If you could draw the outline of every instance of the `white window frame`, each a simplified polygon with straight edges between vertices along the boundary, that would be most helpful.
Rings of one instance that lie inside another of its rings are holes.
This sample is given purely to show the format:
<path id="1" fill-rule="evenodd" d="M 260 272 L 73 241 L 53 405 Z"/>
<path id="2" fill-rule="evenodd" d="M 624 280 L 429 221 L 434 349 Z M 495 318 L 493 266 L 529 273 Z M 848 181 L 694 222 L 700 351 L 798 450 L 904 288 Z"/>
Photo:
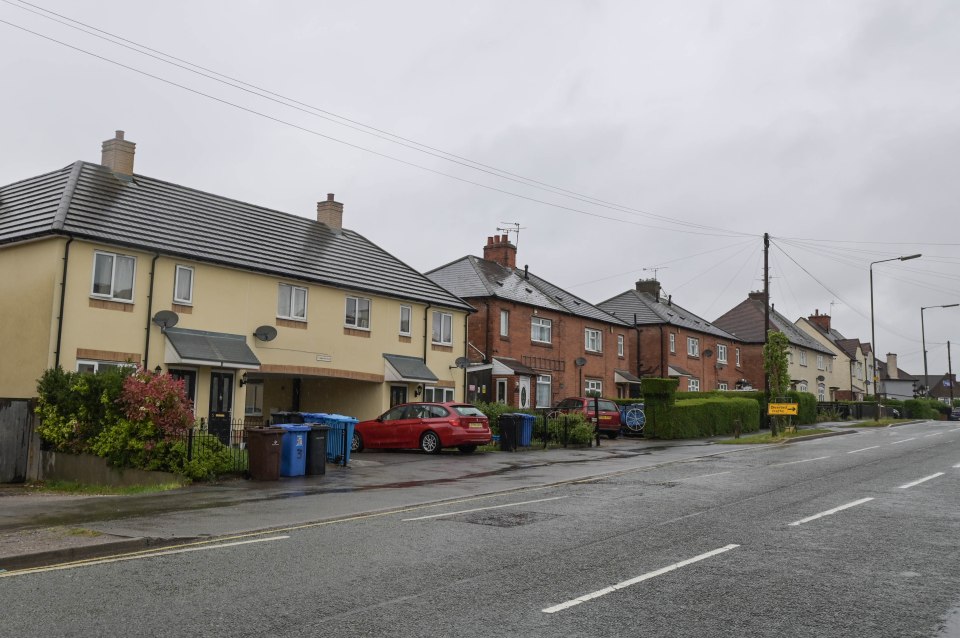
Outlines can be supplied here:
<path id="1" fill-rule="evenodd" d="M 822 370 L 821 371 L 826 369 L 824 361 L 824 356 L 821 354 L 817 354 L 817 366 L 818 370 Z"/>
<path id="2" fill-rule="evenodd" d="M 736 367 L 740 367 L 741 365 L 741 351 L 739 347 L 735 347 L 735 353 Z"/>
<path id="3" fill-rule="evenodd" d="M 95 374 L 101 371 L 101 367 L 113 368 L 111 367 L 124 368 L 133 368 L 137 367 L 137 364 L 130 362 L 125 362 L 107 361 L 84 359 L 78 359 L 76 363 L 76 372 L 87 372 Z M 94 369 L 88 371 L 81 370 L 81 366 L 90 366 Z"/>
<path id="4" fill-rule="evenodd" d="M 175 268 L 174 291 L 173 299 L 174 303 L 185 305 L 192 305 L 193 301 L 194 282 L 195 272 L 193 267 L 181 265 L 177 264 Z M 181 294 L 180 287 L 180 275 L 181 271 L 189 273 L 189 294 L 185 296 Z"/>
<path id="5" fill-rule="evenodd" d="M 798 391 L 803 392 L 807 392 L 808 390 L 808 385 L 806 381 L 801 381 L 797 386 Z"/>
<path id="6" fill-rule="evenodd" d="M 400 305 L 400 315 L 399 334 L 402 336 L 411 336 L 412 314 L 412 307 L 408 305 Z M 406 330 L 404 330 L 404 315 L 406 312 Z"/>
<path id="7" fill-rule="evenodd" d="M 625 347 L 624 349 L 625 341 L 624 335 L 617 335 L 617 351 L 618 357 L 624 357 Z"/>
<path id="8" fill-rule="evenodd" d="M 603 396 L 602 387 L 602 380 L 596 379 L 585 379 L 584 392 L 584 397 L 589 397 L 591 392 L 597 392 L 601 398 Z"/>
<path id="9" fill-rule="evenodd" d="M 728 361 L 727 346 L 723 344 L 717 344 L 717 357 L 718 363 L 726 364 Z"/>
<path id="10" fill-rule="evenodd" d="M 601 331 L 596 329 L 586 328 L 585 331 L 585 350 L 589 352 L 602 353 L 602 335 Z"/>
<path id="11" fill-rule="evenodd" d="M 345 301 L 344 326 L 352 329 L 369 331 L 372 319 L 372 302 L 369 298 L 347 295 Z M 366 306 L 366 323 L 364 325 L 361 319 L 361 305 L 365 302 Z M 354 305 L 353 321 L 351 322 L 349 316 L 351 300 Z"/>
<path id="12" fill-rule="evenodd" d="M 423 401 L 428 402 L 442 403 L 455 401 L 454 395 L 455 393 L 455 388 L 447 388 L 441 387 L 429 386 L 424 388 L 424 397 Z"/>
<path id="13" fill-rule="evenodd" d="M 699 344 L 699 339 L 692 337 L 687 337 L 687 355 L 693 357 L 700 357 Z"/>
<path id="14" fill-rule="evenodd" d="M 826 401 L 826 387 L 824 383 L 818 383 L 818 399 L 821 403 Z"/>
<path id="15" fill-rule="evenodd" d="M 718 390 L 723 391 L 727 391 L 728 389 L 728 384 L 725 382 L 719 382 L 718 385 Z"/>
<path id="16" fill-rule="evenodd" d="M 263 400 L 264 384 L 263 380 L 250 380 L 245 383 L 245 399 L 244 412 L 245 416 L 263 416 Z"/>
<path id="17" fill-rule="evenodd" d="M 539 343 L 552 343 L 552 320 L 535 316 L 531 318 L 531 341 Z M 541 338 L 545 333 L 546 339 Z"/>
<path id="18" fill-rule="evenodd" d="M 807 366 L 807 362 L 806 351 L 803 350 L 799 350 L 799 365 L 802 366 Z"/>
<path id="19" fill-rule="evenodd" d="M 437 345 L 452 346 L 453 341 L 452 334 L 453 317 L 451 313 L 447 313 L 438 311 L 433 311 L 432 316 L 432 343 Z M 440 323 L 439 328 L 439 340 L 437 339 L 438 331 L 437 323 L 439 318 Z"/>
<path id="20" fill-rule="evenodd" d="M 669 333 L 669 353 L 676 353 L 676 333 Z"/>
<path id="21" fill-rule="evenodd" d="M 700 392 L 700 381 L 698 378 L 694 378 L 690 377 L 692 378 L 688 378 L 688 391 L 693 392 Z"/>
<path id="22" fill-rule="evenodd" d="M 535 407 L 540 408 L 548 408 L 552 407 L 552 375 L 538 375 L 536 380 Z M 545 388 L 546 390 L 545 403 L 541 401 L 541 391 Z"/>
<path id="23" fill-rule="evenodd" d="M 137 258 L 134 256 L 97 250 L 94 253 L 91 281 L 91 290 L 90 295 L 96 298 L 114 301 L 122 303 L 133 303 L 135 298 L 135 291 Z M 118 262 L 123 259 L 132 261 L 133 266 L 131 274 L 130 291 L 130 298 L 116 296 L 117 279 L 117 270 Z M 96 292 L 95 288 L 97 283 L 97 262 L 100 257 L 111 258 L 111 270 L 109 286 L 110 290 L 106 293 L 100 292 Z"/>
<path id="24" fill-rule="evenodd" d="M 496 392 L 495 401 L 505 405 L 509 404 L 508 389 L 508 380 L 505 378 L 498 378 L 496 381 Z"/>
<path id="25" fill-rule="evenodd" d="M 501 337 L 509 337 L 509 316 L 510 314 L 508 310 L 500 309 L 500 326 L 499 333 Z"/>
<path id="26" fill-rule="evenodd" d="M 281 283 L 278 286 L 278 302 L 277 317 L 283 319 L 295 321 L 307 321 L 308 290 L 304 287 Z M 293 312 L 296 305 L 296 295 L 299 291 L 303 296 L 303 316 L 295 316 Z M 281 291 L 285 288 L 290 288 L 289 305 L 283 313 L 280 307 L 280 303 L 282 296 Z"/>

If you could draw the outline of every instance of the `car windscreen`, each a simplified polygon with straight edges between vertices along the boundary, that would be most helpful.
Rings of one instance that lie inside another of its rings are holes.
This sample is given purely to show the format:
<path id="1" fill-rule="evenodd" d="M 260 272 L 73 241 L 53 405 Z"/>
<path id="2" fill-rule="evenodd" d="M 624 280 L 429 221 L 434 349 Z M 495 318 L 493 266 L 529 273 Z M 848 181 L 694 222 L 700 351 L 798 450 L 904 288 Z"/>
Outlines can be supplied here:
<path id="1" fill-rule="evenodd" d="M 475 407 L 470 405 L 455 405 L 450 407 L 462 416 L 466 416 L 485 417 L 484 413 Z"/>
<path id="2" fill-rule="evenodd" d="M 602 411 L 618 411 L 618 407 L 614 402 L 607 400 L 599 400 L 599 409 Z"/>

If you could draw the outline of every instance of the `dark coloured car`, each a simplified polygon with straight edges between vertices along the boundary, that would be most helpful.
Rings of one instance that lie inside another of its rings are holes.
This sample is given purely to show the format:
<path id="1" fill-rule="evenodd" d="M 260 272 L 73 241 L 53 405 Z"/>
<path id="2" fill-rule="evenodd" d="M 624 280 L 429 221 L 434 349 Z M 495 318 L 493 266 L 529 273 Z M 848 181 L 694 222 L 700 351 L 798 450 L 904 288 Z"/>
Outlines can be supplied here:
<path id="1" fill-rule="evenodd" d="M 953 421 L 960 421 L 960 408 L 951 408 L 950 414 L 949 412 L 948 416 L 948 420 Z"/>
<path id="2" fill-rule="evenodd" d="M 598 416 L 599 430 L 613 440 L 619 436 L 621 428 L 621 417 L 619 408 L 616 403 L 608 399 L 597 399 L 599 413 L 595 415 L 595 399 L 591 397 L 570 397 L 558 403 L 555 409 L 562 413 L 581 413 L 589 420 L 593 420 L 594 416 Z"/>
<path id="3" fill-rule="evenodd" d="M 457 447 L 462 453 L 471 453 L 480 445 L 488 444 L 493 440 L 487 417 L 473 405 L 462 403 L 448 402 L 444 403 L 408 403 L 395 406 L 376 419 L 361 422 L 356 425 L 351 450 L 358 453 L 366 448 L 406 449 L 420 449 L 427 453 L 439 453 L 442 448 Z"/>

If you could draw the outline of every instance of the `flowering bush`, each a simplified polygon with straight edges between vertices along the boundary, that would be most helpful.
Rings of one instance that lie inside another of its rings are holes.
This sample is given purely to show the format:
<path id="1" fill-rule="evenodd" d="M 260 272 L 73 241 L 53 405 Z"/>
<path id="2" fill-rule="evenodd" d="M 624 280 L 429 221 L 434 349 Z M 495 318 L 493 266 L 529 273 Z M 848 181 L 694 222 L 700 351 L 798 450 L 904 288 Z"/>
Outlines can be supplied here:
<path id="1" fill-rule="evenodd" d="M 124 380 L 119 402 L 127 419 L 140 422 L 149 421 L 163 436 L 175 436 L 184 434 L 193 424 L 193 402 L 187 398 L 184 382 L 164 373 L 158 374 L 141 368 Z"/>

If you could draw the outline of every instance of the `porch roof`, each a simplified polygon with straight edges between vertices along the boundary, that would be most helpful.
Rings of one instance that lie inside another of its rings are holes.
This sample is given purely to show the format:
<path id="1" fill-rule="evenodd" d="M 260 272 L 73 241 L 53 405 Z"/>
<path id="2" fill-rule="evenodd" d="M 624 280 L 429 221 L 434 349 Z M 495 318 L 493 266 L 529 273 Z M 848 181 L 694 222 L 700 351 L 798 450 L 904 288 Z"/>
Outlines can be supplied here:
<path id="1" fill-rule="evenodd" d="M 615 369 L 615 383 L 639 384 L 641 383 L 641 379 L 627 371 Z"/>
<path id="2" fill-rule="evenodd" d="M 187 364 L 216 367 L 251 369 L 260 369 L 260 361 L 246 343 L 246 337 L 242 335 L 171 327 L 164 330 L 167 341 L 165 364 Z"/>
<path id="3" fill-rule="evenodd" d="M 390 381 L 417 382 L 426 382 L 430 383 L 438 381 L 438 378 L 420 358 L 403 355 L 388 354 L 384 353 L 383 356 L 386 361 L 385 380 Z"/>

